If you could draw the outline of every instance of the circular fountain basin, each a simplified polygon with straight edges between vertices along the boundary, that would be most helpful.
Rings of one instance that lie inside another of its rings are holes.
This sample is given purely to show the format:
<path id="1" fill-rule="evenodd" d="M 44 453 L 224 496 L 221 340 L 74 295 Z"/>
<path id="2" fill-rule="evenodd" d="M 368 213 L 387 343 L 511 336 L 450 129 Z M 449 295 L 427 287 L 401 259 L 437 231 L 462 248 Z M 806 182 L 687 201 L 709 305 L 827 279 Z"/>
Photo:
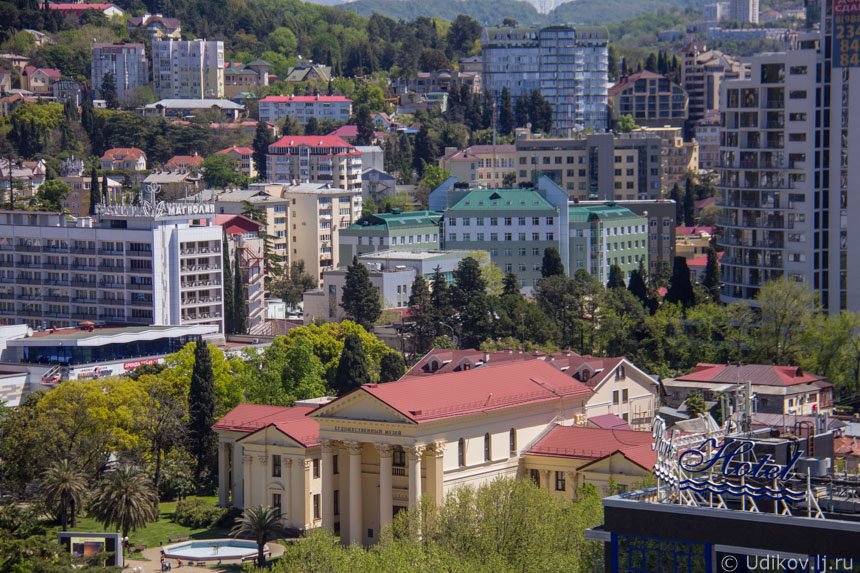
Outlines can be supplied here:
<path id="1" fill-rule="evenodd" d="M 193 561 L 203 561 L 243 559 L 257 555 L 257 542 L 232 539 L 214 539 L 212 540 L 202 540 L 188 541 L 169 545 L 164 548 L 165 557 Z"/>

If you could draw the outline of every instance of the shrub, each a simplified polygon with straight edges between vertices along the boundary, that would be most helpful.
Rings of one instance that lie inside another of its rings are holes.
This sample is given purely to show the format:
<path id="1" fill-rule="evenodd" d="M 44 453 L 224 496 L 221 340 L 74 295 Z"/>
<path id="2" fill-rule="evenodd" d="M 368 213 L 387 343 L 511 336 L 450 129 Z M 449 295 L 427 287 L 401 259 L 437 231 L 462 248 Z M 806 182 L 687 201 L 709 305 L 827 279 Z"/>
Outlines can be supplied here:
<path id="1" fill-rule="evenodd" d="M 186 498 L 178 502 L 172 520 L 178 524 L 193 528 L 210 528 L 220 521 L 225 518 L 228 513 L 228 509 L 219 507 L 197 498 Z"/>

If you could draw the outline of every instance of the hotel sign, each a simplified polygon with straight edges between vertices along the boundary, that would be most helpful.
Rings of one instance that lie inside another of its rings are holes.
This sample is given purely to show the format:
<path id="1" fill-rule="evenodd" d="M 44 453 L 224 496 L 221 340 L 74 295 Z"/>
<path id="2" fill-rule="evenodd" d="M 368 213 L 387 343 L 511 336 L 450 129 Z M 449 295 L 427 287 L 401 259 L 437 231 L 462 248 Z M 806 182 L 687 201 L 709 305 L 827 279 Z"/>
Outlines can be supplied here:
<path id="1" fill-rule="evenodd" d="M 652 426 L 652 434 L 655 440 L 652 449 L 658 454 L 654 473 L 672 487 L 702 494 L 708 493 L 792 501 L 803 501 L 806 493 L 792 490 L 784 483 L 793 475 L 794 468 L 803 452 L 797 449 L 785 465 L 777 464 L 769 454 L 755 456 L 755 442 L 750 440 L 707 437 L 697 445 L 680 447 L 674 443 L 674 436 L 667 437 L 666 423 L 657 416 Z"/>
<path id="2" fill-rule="evenodd" d="M 860 67 L 860 0 L 833 0 L 833 7 L 832 11 L 833 19 L 832 64 L 834 68 Z"/>
<path id="3" fill-rule="evenodd" d="M 216 211 L 214 203 L 166 202 L 162 201 L 156 202 L 142 201 L 139 205 L 129 204 L 120 204 L 98 205 L 96 210 L 97 214 L 108 217 L 139 218 L 161 219 L 166 218 L 202 217 L 214 215 Z"/>

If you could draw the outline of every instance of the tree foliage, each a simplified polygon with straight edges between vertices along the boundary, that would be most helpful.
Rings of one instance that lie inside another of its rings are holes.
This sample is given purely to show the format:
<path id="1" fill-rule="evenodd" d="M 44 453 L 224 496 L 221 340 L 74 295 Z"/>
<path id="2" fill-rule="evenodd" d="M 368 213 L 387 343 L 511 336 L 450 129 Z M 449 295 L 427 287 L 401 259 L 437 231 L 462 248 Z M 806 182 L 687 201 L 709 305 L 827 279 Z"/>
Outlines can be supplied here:
<path id="1" fill-rule="evenodd" d="M 352 264 L 348 266 L 340 304 L 349 318 L 368 330 L 372 330 L 374 324 L 381 314 L 382 308 L 380 293 L 376 287 L 371 283 L 369 270 L 354 257 Z"/>

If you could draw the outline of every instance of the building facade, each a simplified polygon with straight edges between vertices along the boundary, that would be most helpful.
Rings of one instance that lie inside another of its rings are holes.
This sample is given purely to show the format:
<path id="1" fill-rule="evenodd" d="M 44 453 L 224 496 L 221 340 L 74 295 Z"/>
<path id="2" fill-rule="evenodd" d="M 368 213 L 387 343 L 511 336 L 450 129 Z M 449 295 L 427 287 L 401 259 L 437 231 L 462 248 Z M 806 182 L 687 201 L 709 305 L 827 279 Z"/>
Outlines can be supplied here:
<path id="1" fill-rule="evenodd" d="M 133 32 L 139 30 L 144 31 L 154 39 L 160 39 L 169 38 L 177 40 L 181 39 L 181 20 L 174 18 L 167 18 L 159 14 L 152 14 L 146 13 L 141 16 L 134 17 L 130 17 L 128 23 L 128 31 Z"/>
<path id="2" fill-rule="evenodd" d="M 266 96 L 259 101 L 259 120 L 271 123 L 276 123 L 287 117 L 295 118 L 303 127 L 311 117 L 320 120 L 348 122 L 352 114 L 352 100 L 342 96 L 317 95 L 313 96 L 290 96 Z"/>
<path id="3" fill-rule="evenodd" d="M 153 59 L 153 88 L 157 99 L 212 99 L 223 98 L 225 94 L 225 66 L 223 41 L 191 40 L 178 40 L 169 39 L 152 41 Z"/>
<path id="4" fill-rule="evenodd" d="M 215 153 L 218 155 L 225 155 L 235 160 L 239 169 L 242 174 L 251 179 L 257 178 L 257 172 L 253 158 L 254 152 L 252 148 L 247 146 L 232 146 Z"/>
<path id="5" fill-rule="evenodd" d="M 684 50 L 681 71 L 681 78 L 682 84 L 688 95 L 689 101 L 688 115 L 691 123 L 699 122 L 708 111 L 720 111 L 722 106 L 720 99 L 721 83 L 726 80 L 740 79 L 744 77 L 744 66 L 737 60 L 717 50 L 710 50 L 704 45 L 692 43 Z"/>
<path id="6" fill-rule="evenodd" d="M 351 261 L 353 257 L 375 252 L 391 250 L 404 251 L 430 251 L 439 249 L 439 232 L 442 213 L 431 211 L 411 211 L 395 213 L 379 213 L 364 217 L 340 232 L 339 244 L 340 260 L 346 262 Z"/>
<path id="7" fill-rule="evenodd" d="M 566 139 L 524 137 L 516 140 L 516 182 L 537 181 L 541 175 L 547 176 L 564 189 L 571 199 L 630 200 L 660 198 L 663 173 L 662 147 L 664 142 L 655 134 L 631 134 L 615 135 L 608 133 L 589 135 Z"/>
<path id="8" fill-rule="evenodd" d="M 699 145 L 699 170 L 715 171 L 719 166 L 720 154 L 720 137 L 721 129 L 719 112 L 710 111 L 705 113 L 704 118 L 695 124 L 694 131 L 695 139 Z"/>
<path id="9" fill-rule="evenodd" d="M 230 260 L 235 274 L 236 253 L 238 252 L 239 264 L 247 291 L 248 311 L 248 332 L 252 334 L 259 332 L 267 318 L 264 281 L 267 274 L 265 248 L 265 230 L 264 225 L 243 215 L 217 215 L 213 220 L 213 224 L 219 226 L 223 229 Z"/>
<path id="10" fill-rule="evenodd" d="M 147 159 L 144 151 L 138 148 L 112 148 L 105 151 L 100 160 L 100 169 L 110 171 L 129 171 L 136 172 L 145 171 L 147 167 Z"/>
<path id="11" fill-rule="evenodd" d="M 608 281 L 611 266 L 616 265 L 620 267 L 625 278 L 638 268 L 641 261 L 648 269 L 648 245 L 647 237 L 648 221 L 646 217 L 639 216 L 624 207 L 616 205 L 584 206 L 575 204 L 569 207 L 569 231 L 570 275 L 583 268 L 604 284 Z"/>
<path id="12" fill-rule="evenodd" d="M 682 87 L 672 82 L 667 77 L 646 70 L 623 78 L 609 89 L 609 96 L 612 118 L 616 122 L 620 116 L 628 115 L 632 117 L 637 125 L 645 127 L 661 127 L 665 126 L 684 127 L 688 116 L 688 96 Z"/>
<path id="13" fill-rule="evenodd" d="M 267 177 L 269 182 L 290 184 L 314 182 L 322 182 L 347 191 L 361 191 L 361 180 L 362 166 L 361 153 L 353 146 L 336 136 L 285 136 L 269 146 L 267 157 Z"/>
<path id="14" fill-rule="evenodd" d="M 143 43 L 113 44 L 95 43 L 92 48 L 91 84 L 101 98 L 105 96 L 101 91 L 105 75 L 112 74 L 116 88 L 117 96 L 121 102 L 127 102 L 136 89 L 149 84 L 149 63 L 146 56 L 145 47 Z"/>
<path id="15" fill-rule="evenodd" d="M 515 145 L 473 145 L 464 149 L 446 148 L 444 156 L 440 160 L 441 167 L 449 172 L 461 182 L 474 187 L 496 188 L 505 186 L 505 180 L 516 177 L 517 167 L 517 150 Z"/>
<path id="16" fill-rule="evenodd" d="M 440 92 L 449 92 L 453 87 L 459 94 L 464 85 L 470 94 L 482 94 L 481 73 L 473 71 L 469 72 L 461 70 L 439 70 L 431 72 L 418 72 L 414 78 L 402 79 L 397 80 L 394 87 L 397 94 L 409 92 L 424 94 Z"/>
<path id="17" fill-rule="evenodd" d="M 682 127 L 663 126 L 661 127 L 640 127 L 631 134 L 635 137 L 639 136 L 649 138 L 655 136 L 661 138 L 661 167 L 663 196 L 667 195 L 675 184 L 681 183 L 692 173 L 697 173 L 699 162 L 699 145 L 695 139 L 688 141 L 684 139 Z"/>
<path id="18" fill-rule="evenodd" d="M 89 218 L 72 220 L 55 213 L 16 211 L 0 213 L 0 283 L 3 293 L 0 297 L 0 315 L 5 324 L 24 322 L 34 328 L 75 326 L 82 320 L 131 325 L 165 325 L 212 324 L 223 333 L 223 310 L 221 276 L 222 230 L 211 225 L 214 205 L 153 204 L 144 200 L 142 206 L 120 205 L 99 205 L 97 225 Z"/>
<path id="19" fill-rule="evenodd" d="M 551 103 L 553 112 L 553 131 L 568 136 L 577 130 L 588 127 L 599 130 L 606 129 L 609 117 L 607 96 L 608 84 L 608 34 L 605 28 L 588 27 L 553 26 L 544 28 L 497 27 L 485 29 L 482 36 L 482 80 L 485 90 L 498 98 L 503 88 L 507 88 L 513 98 L 527 96 L 537 89 Z"/>

